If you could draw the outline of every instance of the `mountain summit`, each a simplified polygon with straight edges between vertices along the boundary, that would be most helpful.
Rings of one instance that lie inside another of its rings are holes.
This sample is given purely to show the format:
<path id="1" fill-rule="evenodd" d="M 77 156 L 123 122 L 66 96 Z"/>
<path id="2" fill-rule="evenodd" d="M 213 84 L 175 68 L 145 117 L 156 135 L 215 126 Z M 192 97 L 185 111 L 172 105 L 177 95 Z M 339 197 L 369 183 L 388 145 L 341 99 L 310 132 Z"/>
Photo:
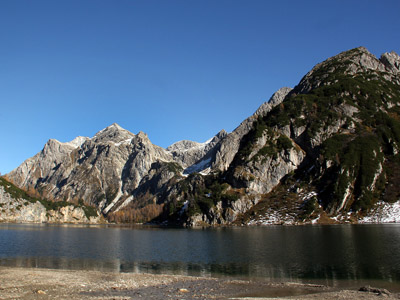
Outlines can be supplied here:
<path id="1" fill-rule="evenodd" d="M 205 224 L 288 224 L 324 222 L 400 221 L 400 217 L 392 213 L 399 204 L 400 190 L 398 184 L 400 165 L 400 56 L 393 52 L 384 54 L 378 59 L 364 48 L 360 47 L 339 54 L 317 65 L 303 77 L 295 88 L 281 88 L 251 116 L 245 120 L 231 133 L 220 132 L 206 142 L 180 141 L 165 149 L 152 144 L 145 133 L 134 134 L 114 124 L 97 133 L 93 138 L 79 137 L 68 144 L 50 140 L 38 154 L 7 175 L 8 179 L 21 188 L 34 191 L 51 200 L 92 205 L 112 221 L 125 222 L 143 222 L 152 220 L 189 226 Z"/>
<path id="2" fill-rule="evenodd" d="M 124 129 L 116 123 L 113 123 L 113 124 L 109 126 L 95 134 L 95 135 L 92 139 L 93 141 L 97 143 L 106 142 L 110 142 L 119 143 L 124 142 L 130 140 L 134 137 L 134 134 Z"/>

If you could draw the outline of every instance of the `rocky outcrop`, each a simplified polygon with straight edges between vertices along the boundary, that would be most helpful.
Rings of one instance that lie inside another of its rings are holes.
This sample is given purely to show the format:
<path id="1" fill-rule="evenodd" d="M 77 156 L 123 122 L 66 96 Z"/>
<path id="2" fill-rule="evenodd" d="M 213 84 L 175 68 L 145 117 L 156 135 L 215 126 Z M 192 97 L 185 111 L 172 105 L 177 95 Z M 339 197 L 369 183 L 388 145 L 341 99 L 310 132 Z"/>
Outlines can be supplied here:
<path id="1" fill-rule="evenodd" d="M 251 160 L 246 165 L 240 165 L 234 168 L 231 175 L 232 185 L 238 188 L 245 188 L 246 193 L 253 194 L 266 194 L 268 193 L 279 184 L 282 178 L 291 172 L 297 169 L 306 156 L 304 151 L 299 148 L 291 147 L 293 148 L 281 150 L 276 156 L 267 156 L 262 158 Z"/>
<path id="2" fill-rule="evenodd" d="M 225 138 L 221 141 L 217 148 L 215 159 L 212 163 L 211 168 L 216 171 L 226 171 L 230 165 L 239 149 L 242 138 L 252 129 L 253 123 L 259 116 L 263 116 L 269 112 L 273 107 L 281 103 L 284 99 L 289 93 L 293 89 L 286 87 L 279 90 L 272 95 L 269 101 L 263 103 L 257 110 L 254 114 L 245 120 L 231 133 Z"/>
<path id="3" fill-rule="evenodd" d="M 295 87 L 293 92 L 298 93 L 307 93 L 314 89 L 319 87 L 322 85 L 329 85 L 335 82 L 327 81 L 326 80 L 330 75 L 338 72 L 341 74 L 348 76 L 365 73 L 371 74 L 384 73 L 383 76 L 386 80 L 393 81 L 397 84 L 400 84 L 399 78 L 397 76 L 399 72 L 400 60 L 399 55 L 394 52 L 383 54 L 379 60 L 364 47 L 360 47 L 347 51 L 343 52 L 316 65 L 311 71 L 307 73 L 296 87 Z"/>
<path id="4" fill-rule="evenodd" d="M 98 216 L 88 216 L 83 207 L 79 207 L 75 205 L 68 205 L 55 209 L 48 209 L 39 201 L 32 201 L 32 199 L 19 198 L 15 198 L 2 186 L 0 186 L 0 222 L 34 223 L 82 223 L 89 224 L 99 223 L 103 220 Z"/>
<path id="5" fill-rule="evenodd" d="M 255 205 L 257 204 L 261 197 L 253 196 L 245 196 L 231 203 L 230 207 L 226 207 L 222 201 L 217 202 L 216 205 L 211 208 L 205 213 L 197 213 L 188 217 L 188 219 L 182 224 L 188 227 L 209 226 L 209 225 L 213 226 L 228 225 L 233 223 L 237 218 L 241 214 L 245 213 Z"/>
<path id="6" fill-rule="evenodd" d="M 203 143 L 199 143 L 191 141 L 185 140 L 177 142 L 167 148 L 167 149 L 173 156 L 176 161 L 179 162 L 184 169 L 184 174 L 189 174 L 195 172 L 206 172 L 205 170 L 209 169 L 211 163 L 215 160 L 216 148 L 223 139 L 228 135 L 225 130 L 221 130 L 219 133 L 209 140 Z"/>
<path id="7" fill-rule="evenodd" d="M 380 60 L 385 66 L 388 71 L 396 75 L 400 73 L 400 56 L 396 53 L 393 51 L 391 52 L 382 54 Z"/>

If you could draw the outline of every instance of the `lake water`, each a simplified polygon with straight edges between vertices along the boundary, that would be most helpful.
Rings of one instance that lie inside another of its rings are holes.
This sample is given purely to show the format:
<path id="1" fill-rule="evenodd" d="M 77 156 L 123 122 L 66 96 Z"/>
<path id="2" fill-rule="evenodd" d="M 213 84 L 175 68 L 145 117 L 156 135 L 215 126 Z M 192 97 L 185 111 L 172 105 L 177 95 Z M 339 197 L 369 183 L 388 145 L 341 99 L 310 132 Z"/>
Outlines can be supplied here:
<path id="1" fill-rule="evenodd" d="M 395 286 L 400 283 L 400 225 L 346 225 L 324 226 L 279 226 L 248 228 L 181 229 L 142 227 L 96 226 L 5 224 L 0 224 L 0 266 L 10 266 L 98 270 L 122 272 L 142 272 L 204 276 L 223 276 L 269 280 L 285 280 L 319 282 L 323 284 L 335 285 L 339 282 L 366 282 L 377 281 L 389 283 Z"/>

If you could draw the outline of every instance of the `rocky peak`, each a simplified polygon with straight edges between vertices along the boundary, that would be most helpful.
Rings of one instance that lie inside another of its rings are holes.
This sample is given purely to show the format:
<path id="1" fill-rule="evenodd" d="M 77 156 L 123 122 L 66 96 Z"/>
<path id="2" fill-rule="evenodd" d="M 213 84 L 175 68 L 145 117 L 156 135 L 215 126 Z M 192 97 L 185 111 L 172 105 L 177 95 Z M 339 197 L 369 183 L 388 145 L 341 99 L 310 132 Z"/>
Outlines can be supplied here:
<path id="1" fill-rule="evenodd" d="M 167 151 L 172 154 L 175 160 L 183 166 L 190 174 L 190 170 L 201 171 L 207 165 L 200 163 L 205 157 L 210 163 L 210 156 L 213 156 L 214 149 L 220 141 L 224 139 L 227 135 L 226 130 L 221 130 L 212 138 L 203 143 L 193 142 L 195 141 L 183 140 L 175 143 L 168 147 Z M 199 164 L 203 167 L 193 166 Z"/>
<path id="2" fill-rule="evenodd" d="M 49 139 L 42 149 L 41 154 L 43 156 L 58 156 L 59 154 L 63 154 L 72 152 L 75 148 L 75 144 L 77 144 L 77 141 L 73 142 L 73 141 L 67 143 L 63 143 L 55 139 Z"/>
<path id="3" fill-rule="evenodd" d="M 73 147 L 74 148 L 76 148 L 81 147 L 83 143 L 84 143 L 88 140 L 90 140 L 90 138 L 81 136 L 79 136 L 77 137 L 71 141 L 63 144 Z"/>
<path id="4" fill-rule="evenodd" d="M 182 140 L 177 142 L 167 147 L 166 150 L 171 152 L 176 151 L 186 151 L 192 148 L 196 147 L 200 145 L 200 143 L 194 141 L 186 140 Z"/>
<path id="5" fill-rule="evenodd" d="M 152 153 L 154 152 L 158 153 L 157 157 L 163 157 L 168 156 L 168 154 L 166 150 L 153 144 L 152 143 L 149 138 L 147 134 L 141 131 L 140 132 L 133 136 L 131 140 L 126 140 L 133 146 L 132 151 L 135 152 L 139 151 L 143 151 L 146 149 Z M 168 160 L 172 160 L 172 158 L 168 158 Z"/>
<path id="6" fill-rule="evenodd" d="M 134 134 L 124 129 L 116 123 L 113 123 L 113 124 L 98 132 L 92 139 L 95 143 L 99 143 L 110 142 L 119 143 L 128 140 L 132 139 L 134 136 Z"/>
<path id="7" fill-rule="evenodd" d="M 323 62 L 316 65 L 311 71 L 306 74 L 294 90 L 295 93 L 308 93 L 313 89 L 323 85 L 328 85 L 332 84 L 330 76 L 332 74 L 352 75 L 375 72 L 382 72 L 386 73 L 384 77 L 387 80 L 392 80 L 397 73 L 399 64 L 398 56 L 395 52 L 382 54 L 381 60 L 377 58 L 364 47 L 359 47 L 341 53 L 328 59 Z"/>
<path id="8" fill-rule="evenodd" d="M 285 87 L 281 88 L 271 96 L 269 100 L 263 103 L 257 110 L 254 115 L 255 116 L 262 116 L 264 115 L 271 110 L 274 106 L 279 105 L 292 90 L 292 88 L 288 87 Z"/>
<path id="9" fill-rule="evenodd" d="M 42 152 L 45 156 L 46 154 L 54 152 L 61 148 L 63 147 L 62 143 L 55 139 L 49 139 L 44 146 Z"/>
<path id="10" fill-rule="evenodd" d="M 218 171 L 226 171 L 234 158 L 239 148 L 241 140 L 251 129 L 255 120 L 260 116 L 266 115 L 271 109 L 277 105 L 279 105 L 292 90 L 291 88 L 287 87 L 283 87 L 273 94 L 268 101 L 264 102 L 257 110 L 255 113 L 245 120 L 232 132 L 222 139 L 218 146 L 218 149 L 215 156 L 215 160 L 211 164 L 211 169 Z"/>
<path id="11" fill-rule="evenodd" d="M 368 70 L 377 71 L 385 71 L 385 68 L 379 60 L 364 47 L 360 47 L 342 53 L 341 59 L 344 61 L 348 60 L 352 62 L 349 66 L 347 70 L 347 74 L 353 75 L 359 72 L 364 72 Z"/>
<path id="12" fill-rule="evenodd" d="M 82 146 L 85 142 L 90 140 L 90 138 L 86 137 L 79 136 L 72 140 L 73 141 L 63 143 L 55 139 L 49 139 L 46 143 L 41 151 L 42 155 L 46 156 L 51 154 L 53 155 L 69 153 L 73 151 L 73 150 Z"/>
<path id="13" fill-rule="evenodd" d="M 138 143 L 147 144 L 151 143 L 149 139 L 147 134 L 141 131 L 140 132 L 132 137 L 132 143 Z"/>
<path id="14" fill-rule="evenodd" d="M 221 131 L 216 134 L 210 142 L 210 144 L 217 142 L 221 140 L 227 136 L 228 134 L 223 128 Z"/>
<path id="15" fill-rule="evenodd" d="M 228 135 L 228 134 L 223 128 L 222 130 L 218 132 L 215 136 L 203 143 L 187 140 L 182 140 L 175 143 L 166 148 L 167 151 L 172 152 L 184 152 L 195 149 L 205 148 L 209 148 L 215 146 L 216 143 Z"/>
<path id="16" fill-rule="evenodd" d="M 272 95 L 268 102 L 271 106 L 275 106 L 280 104 L 289 93 L 292 89 L 293 88 L 287 87 L 282 87 L 276 92 Z"/>
<path id="17" fill-rule="evenodd" d="M 395 74 L 399 74 L 400 72 L 400 56 L 396 53 L 393 51 L 391 52 L 382 54 L 380 60 L 386 67 L 389 71 Z"/>

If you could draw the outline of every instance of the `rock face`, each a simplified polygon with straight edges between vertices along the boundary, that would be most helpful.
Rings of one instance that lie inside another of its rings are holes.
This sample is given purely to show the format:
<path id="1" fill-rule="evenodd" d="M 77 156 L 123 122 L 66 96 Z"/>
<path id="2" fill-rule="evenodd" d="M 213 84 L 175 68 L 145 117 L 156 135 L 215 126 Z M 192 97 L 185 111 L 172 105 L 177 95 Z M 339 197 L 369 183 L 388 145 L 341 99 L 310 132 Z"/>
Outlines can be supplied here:
<path id="1" fill-rule="evenodd" d="M 100 211 L 107 213 L 118 201 L 127 199 L 138 186 L 151 169 L 155 162 L 173 162 L 173 156 L 166 150 L 152 144 L 145 133 L 141 132 L 135 135 L 115 124 L 114 124 L 99 132 L 92 138 L 79 139 L 81 143 L 72 142 L 68 143 L 61 143 L 55 140 L 49 140 L 40 153 L 24 162 L 21 166 L 8 174 L 8 178 L 18 186 L 27 190 L 34 189 L 39 191 L 43 197 L 56 200 L 61 199 L 73 202 L 82 200 L 85 204 L 97 206 Z"/>
<path id="2" fill-rule="evenodd" d="M 227 134 L 225 130 L 221 130 L 220 132 L 211 139 L 203 143 L 199 143 L 185 140 L 177 142 L 167 148 L 167 149 L 173 156 L 176 161 L 179 162 L 184 169 L 184 174 L 189 174 L 195 172 L 201 172 L 205 173 L 210 171 L 211 162 L 215 160 L 216 148 L 222 140 L 226 138 Z"/>
<path id="3" fill-rule="evenodd" d="M 205 224 L 291 224 L 329 220 L 333 222 L 355 222 L 359 220 L 381 220 L 385 218 L 367 218 L 376 213 L 376 207 L 392 207 L 381 203 L 397 203 L 400 190 L 395 183 L 400 179 L 400 154 L 400 57 L 394 52 L 383 54 L 379 59 L 362 47 L 338 54 L 317 65 L 303 77 L 296 88 L 281 88 L 251 116 L 245 120 L 231 133 L 222 131 L 206 142 L 180 141 L 164 149 L 152 144 L 145 133 L 133 134 L 114 123 L 91 138 L 78 137 L 68 144 L 49 139 L 41 152 L 7 175 L 8 179 L 25 190 L 35 192 L 51 200 L 90 205 L 114 221 L 144 222 L 149 220 L 191 226 Z"/>
<path id="4" fill-rule="evenodd" d="M 385 65 L 386 69 L 390 71 L 391 73 L 396 74 L 396 75 L 400 73 L 400 58 L 398 54 L 393 51 L 389 53 L 385 53 L 381 56 L 380 61 Z"/>
<path id="5" fill-rule="evenodd" d="M 46 208 L 41 202 L 26 195 L 24 196 L 24 192 L 19 190 L 14 186 L 3 179 L 0 179 L 0 222 L 35 223 L 98 223 L 102 221 L 98 214 L 90 215 L 83 206 L 72 205 L 67 205 L 54 209 Z"/>
<path id="6" fill-rule="evenodd" d="M 215 159 L 212 164 L 212 169 L 220 171 L 226 171 L 234 158 L 239 149 L 242 138 L 249 132 L 253 125 L 253 123 L 259 116 L 263 116 L 267 114 L 273 107 L 281 103 L 288 94 L 292 89 L 285 86 L 273 94 L 269 101 L 263 103 L 254 114 L 245 120 L 231 133 L 224 138 L 218 146 L 216 152 Z"/>
<path id="7" fill-rule="evenodd" d="M 294 92 L 299 93 L 307 93 L 314 89 L 320 87 L 323 83 L 327 84 L 326 79 L 330 77 L 331 74 L 338 73 L 347 76 L 353 76 L 359 74 L 374 74 L 382 73 L 383 78 L 390 81 L 394 81 L 396 84 L 400 84 L 398 77 L 400 57 L 394 52 L 382 54 L 380 59 L 377 58 L 364 47 L 360 47 L 339 54 L 317 65 L 309 72 L 308 72 L 296 87 Z"/>

